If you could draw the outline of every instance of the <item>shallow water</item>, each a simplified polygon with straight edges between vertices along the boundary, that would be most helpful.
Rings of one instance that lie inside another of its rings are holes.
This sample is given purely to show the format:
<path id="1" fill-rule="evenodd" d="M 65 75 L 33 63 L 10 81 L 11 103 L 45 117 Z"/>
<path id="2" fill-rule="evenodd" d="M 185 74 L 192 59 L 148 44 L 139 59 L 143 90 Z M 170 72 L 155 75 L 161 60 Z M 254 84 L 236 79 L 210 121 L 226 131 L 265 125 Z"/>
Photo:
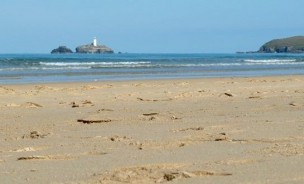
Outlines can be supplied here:
<path id="1" fill-rule="evenodd" d="M 222 77 L 245 77 L 258 76 L 281 75 L 300 75 L 304 74 L 304 54 L 108 54 L 104 55 L 86 54 L 83 55 L 77 54 L 55 55 L 47 54 L 0 54 L 0 84 L 28 83 L 66 82 L 100 81 L 115 80 L 130 80 L 153 79 L 182 78 L 199 78 Z"/>

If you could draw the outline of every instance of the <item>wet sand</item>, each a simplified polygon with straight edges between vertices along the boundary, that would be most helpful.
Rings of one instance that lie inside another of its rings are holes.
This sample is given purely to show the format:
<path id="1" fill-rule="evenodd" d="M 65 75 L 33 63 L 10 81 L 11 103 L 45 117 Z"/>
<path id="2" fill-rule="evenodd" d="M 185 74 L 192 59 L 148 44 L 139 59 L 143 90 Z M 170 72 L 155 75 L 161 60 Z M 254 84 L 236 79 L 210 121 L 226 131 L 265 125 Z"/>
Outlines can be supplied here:
<path id="1" fill-rule="evenodd" d="M 43 85 L 0 85 L 0 179 L 2 183 L 163 183 L 304 183 L 304 76 L 282 76 L 278 77 L 197 79 L 108 82 L 47 84 Z"/>

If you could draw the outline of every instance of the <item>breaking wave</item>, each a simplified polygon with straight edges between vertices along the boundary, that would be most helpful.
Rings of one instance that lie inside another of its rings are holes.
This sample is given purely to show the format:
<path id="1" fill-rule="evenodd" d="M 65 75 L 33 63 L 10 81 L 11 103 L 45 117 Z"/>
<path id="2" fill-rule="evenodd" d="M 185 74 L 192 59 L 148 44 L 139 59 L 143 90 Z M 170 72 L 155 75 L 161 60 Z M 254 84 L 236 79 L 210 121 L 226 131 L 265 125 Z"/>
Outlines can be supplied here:
<path id="1" fill-rule="evenodd" d="M 251 63 L 282 63 L 295 62 L 298 60 L 294 59 L 246 59 L 243 61 Z"/>
<path id="2" fill-rule="evenodd" d="M 39 64 L 43 66 L 100 66 L 104 65 L 107 66 L 124 65 L 135 65 L 150 64 L 151 62 L 142 61 L 136 62 L 132 62 L 133 61 L 129 62 L 40 62 Z"/>

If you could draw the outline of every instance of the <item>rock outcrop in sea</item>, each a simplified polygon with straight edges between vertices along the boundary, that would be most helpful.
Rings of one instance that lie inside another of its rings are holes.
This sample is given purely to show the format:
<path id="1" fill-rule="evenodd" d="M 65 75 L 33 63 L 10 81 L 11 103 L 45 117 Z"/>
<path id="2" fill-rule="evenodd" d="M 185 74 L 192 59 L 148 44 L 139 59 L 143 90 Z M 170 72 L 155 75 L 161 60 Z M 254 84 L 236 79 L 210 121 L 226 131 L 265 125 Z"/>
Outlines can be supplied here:
<path id="1" fill-rule="evenodd" d="M 275 39 L 270 41 L 266 43 L 262 46 L 260 47 L 259 51 L 256 52 L 261 53 L 304 53 L 304 36 L 295 36 L 293 37 L 286 38 L 280 39 Z"/>
<path id="2" fill-rule="evenodd" d="M 92 40 L 94 41 L 90 44 L 82 45 L 77 47 L 76 49 L 76 53 L 87 54 L 87 53 L 94 54 L 110 54 L 115 52 L 110 48 L 104 45 L 99 45 L 98 46 L 96 37 Z M 74 53 L 73 52 L 73 51 L 65 46 L 60 46 L 56 49 L 54 49 L 50 52 L 53 54 Z"/>
<path id="3" fill-rule="evenodd" d="M 110 48 L 104 45 L 96 45 L 96 46 L 93 44 L 86 44 L 88 45 L 83 45 L 76 48 L 76 53 L 84 53 L 101 54 L 110 54 L 115 52 Z"/>
<path id="4" fill-rule="evenodd" d="M 73 51 L 67 47 L 65 46 L 60 46 L 57 48 L 52 50 L 51 53 L 52 54 L 64 54 L 73 53 Z"/>

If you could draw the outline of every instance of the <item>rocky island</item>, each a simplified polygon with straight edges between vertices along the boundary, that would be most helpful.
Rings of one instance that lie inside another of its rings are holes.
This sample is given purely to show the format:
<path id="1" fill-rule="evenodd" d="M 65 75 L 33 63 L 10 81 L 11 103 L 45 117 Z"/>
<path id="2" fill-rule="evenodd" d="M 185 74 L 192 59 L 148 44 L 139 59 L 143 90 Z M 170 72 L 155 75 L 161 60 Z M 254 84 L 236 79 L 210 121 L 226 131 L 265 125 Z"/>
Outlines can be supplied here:
<path id="1" fill-rule="evenodd" d="M 279 39 L 275 39 L 270 41 L 266 43 L 259 49 L 258 53 L 304 53 L 304 36 L 296 36 L 287 38 Z"/>
<path id="2" fill-rule="evenodd" d="M 97 44 L 97 40 L 95 37 L 93 41 L 91 44 L 82 45 L 77 47 L 76 49 L 76 53 L 85 54 L 110 54 L 115 52 L 110 48 L 104 45 L 99 45 Z M 58 54 L 73 53 L 71 49 L 70 49 L 65 46 L 60 46 L 56 49 L 53 49 L 51 52 L 51 54 Z"/>
<path id="3" fill-rule="evenodd" d="M 66 54 L 73 53 L 73 51 L 67 47 L 65 46 L 60 46 L 57 48 L 52 50 L 51 53 L 52 54 Z"/>
<path id="4" fill-rule="evenodd" d="M 76 48 L 76 53 L 81 53 L 88 54 L 86 53 L 99 54 L 107 54 L 114 53 L 114 51 L 110 48 L 106 46 L 102 45 L 98 45 L 94 46 L 93 44 L 86 44 L 88 45 L 83 45 Z"/>

